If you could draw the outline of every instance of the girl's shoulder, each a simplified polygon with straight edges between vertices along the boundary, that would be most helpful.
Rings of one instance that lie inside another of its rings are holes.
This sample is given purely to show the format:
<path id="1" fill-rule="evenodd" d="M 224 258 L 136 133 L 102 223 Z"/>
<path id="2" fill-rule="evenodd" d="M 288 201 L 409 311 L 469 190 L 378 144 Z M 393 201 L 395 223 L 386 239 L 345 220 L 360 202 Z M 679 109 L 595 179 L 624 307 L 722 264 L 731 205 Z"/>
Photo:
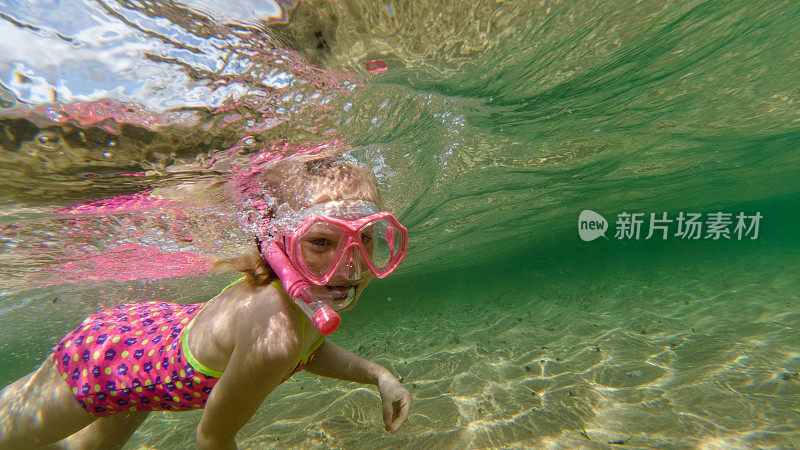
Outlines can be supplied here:
<path id="1" fill-rule="evenodd" d="M 269 328 L 284 324 L 290 329 L 296 329 L 298 318 L 291 304 L 291 300 L 284 294 L 282 290 L 271 284 L 254 287 L 242 281 L 228 288 L 206 303 L 198 316 L 198 321 L 219 330 L 224 329 L 226 335 L 232 335 L 241 330 L 247 330 L 249 335 L 257 335 L 260 329 L 267 333 Z"/>
<path id="2" fill-rule="evenodd" d="M 187 328 L 187 342 L 194 357 L 207 367 L 222 371 L 226 366 L 235 346 L 242 344 L 256 350 L 260 346 L 271 343 L 278 337 L 288 344 L 286 348 L 293 352 L 300 343 L 298 317 L 282 290 L 270 285 L 253 287 L 243 282 L 234 285 L 207 302 Z"/>

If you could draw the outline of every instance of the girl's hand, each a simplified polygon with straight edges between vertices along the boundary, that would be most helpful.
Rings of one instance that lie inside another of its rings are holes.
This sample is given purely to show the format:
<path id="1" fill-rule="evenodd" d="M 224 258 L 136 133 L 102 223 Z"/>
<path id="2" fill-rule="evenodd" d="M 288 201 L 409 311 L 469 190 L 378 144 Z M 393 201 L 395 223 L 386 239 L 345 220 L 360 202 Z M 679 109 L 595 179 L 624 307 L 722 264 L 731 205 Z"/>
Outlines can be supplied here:
<path id="1" fill-rule="evenodd" d="M 396 431 L 408 418 L 412 396 L 387 369 L 375 363 L 359 357 L 335 344 L 329 339 L 325 339 L 316 354 L 306 367 L 307 371 L 318 375 L 361 383 L 377 385 L 381 396 L 383 416 L 386 430 L 392 433 Z"/>
<path id="2" fill-rule="evenodd" d="M 406 390 L 394 376 L 388 374 L 380 378 L 378 383 L 378 387 L 382 402 L 383 418 L 386 430 L 393 433 L 399 429 L 407 419 L 409 414 L 412 397 L 410 393 Z"/>

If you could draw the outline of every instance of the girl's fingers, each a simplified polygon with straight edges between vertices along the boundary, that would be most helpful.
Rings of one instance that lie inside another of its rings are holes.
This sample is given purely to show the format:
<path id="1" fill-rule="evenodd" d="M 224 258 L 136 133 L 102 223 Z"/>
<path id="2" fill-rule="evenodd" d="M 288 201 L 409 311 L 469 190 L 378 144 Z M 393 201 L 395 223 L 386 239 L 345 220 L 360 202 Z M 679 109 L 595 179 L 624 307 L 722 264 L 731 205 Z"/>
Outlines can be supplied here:
<path id="1" fill-rule="evenodd" d="M 394 413 L 394 421 L 392 422 L 390 431 L 394 432 L 402 426 L 409 416 L 411 399 L 409 394 L 403 396 L 395 402 Z"/>
<path id="2" fill-rule="evenodd" d="M 382 408 L 382 413 L 386 431 L 393 433 L 399 429 L 407 419 L 409 415 L 412 397 L 410 393 L 399 385 L 399 389 L 392 389 L 388 392 L 381 392 Z"/>
<path id="3" fill-rule="evenodd" d="M 391 428 L 392 422 L 393 402 L 388 399 L 382 399 L 382 408 L 383 418 L 386 430 L 392 432 Z"/>

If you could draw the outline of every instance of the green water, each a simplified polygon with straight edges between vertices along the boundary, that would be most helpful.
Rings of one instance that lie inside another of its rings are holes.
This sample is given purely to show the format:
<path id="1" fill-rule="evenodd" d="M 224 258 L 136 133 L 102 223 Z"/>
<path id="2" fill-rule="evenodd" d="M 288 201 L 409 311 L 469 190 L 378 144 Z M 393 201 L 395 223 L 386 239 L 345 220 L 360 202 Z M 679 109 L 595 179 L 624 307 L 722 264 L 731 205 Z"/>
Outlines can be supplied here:
<path id="1" fill-rule="evenodd" d="M 377 172 L 384 202 L 410 230 L 409 254 L 396 274 L 373 283 L 333 337 L 338 344 L 387 367 L 400 376 L 416 398 L 410 419 L 397 435 L 383 433 L 376 389 L 300 374 L 275 390 L 239 436 L 239 447 L 360 448 L 608 447 L 613 440 L 635 447 L 792 448 L 800 439 L 800 273 L 800 90 L 800 10 L 788 3 L 712 2 L 448 2 L 440 3 L 339 1 L 301 3 L 291 24 L 270 30 L 310 62 L 326 70 L 359 73 L 364 85 L 331 99 L 332 113 L 301 112 L 258 136 L 264 143 L 279 138 L 320 143 L 327 126 L 353 139 L 351 155 Z M 1 307 L 15 306 L 0 315 L 0 385 L 36 368 L 63 334 L 96 308 L 129 300 L 203 301 L 216 293 L 236 274 L 113 283 L 21 287 L 39 263 L 7 258 Z M 82 179 L 86 166 L 42 173 L 4 156 L 8 190 L 3 196 L 5 224 L 77 201 L 141 189 L 123 178 Z M 615 239 L 614 222 L 621 212 L 762 214 L 756 240 Z M 143 183 L 148 187 L 170 186 L 209 173 L 190 164 L 233 145 L 245 132 L 235 123 L 217 132 L 191 127 L 184 140 L 173 138 L 182 130 L 166 129 L 147 140 L 125 131 L 118 138 L 126 148 L 175 148 L 168 162 L 145 158 L 116 166 L 136 170 L 159 165 L 162 174 Z M 199 413 L 153 413 L 127 448 L 184 448 L 192 446 Z M 581 242 L 577 232 L 578 214 L 587 208 L 603 215 L 611 224 L 606 239 Z M 363 66 L 369 59 L 385 59 L 390 69 L 381 75 L 366 75 Z M 58 240 L 58 232 L 34 223 L 30 237 Z M 205 235 L 207 241 L 225 243 L 221 233 Z"/>

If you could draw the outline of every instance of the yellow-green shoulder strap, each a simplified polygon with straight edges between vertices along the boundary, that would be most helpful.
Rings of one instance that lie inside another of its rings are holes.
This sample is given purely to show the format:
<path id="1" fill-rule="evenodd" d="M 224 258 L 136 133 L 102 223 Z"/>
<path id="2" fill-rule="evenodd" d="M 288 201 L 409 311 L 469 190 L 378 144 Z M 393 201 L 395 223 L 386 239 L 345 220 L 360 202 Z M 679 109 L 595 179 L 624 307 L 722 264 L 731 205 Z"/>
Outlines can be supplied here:
<path id="1" fill-rule="evenodd" d="M 326 337 L 327 336 L 322 335 L 309 347 L 308 352 L 301 352 L 296 363 L 296 367 L 299 363 L 307 364 L 311 355 L 320 347 Z M 301 341 L 305 335 L 305 314 L 296 303 L 292 299 L 291 303 L 297 312 L 301 319 L 300 321 L 301 325 Z M 278 280 L 271 283 L 279 289 L 283 290 L 282 286 Z"/>
<path id="2" fill-rule="evenodd" d="M 222 376 L 223 372 L 209 368 L 200 363 L 191 352 L 188 342 L 188 334 L 186 331 L 191 323 L 194 321 L 194 317 L 181 332 L 180 343 L 183 352 L 189 364 L 199 372 L 208 376 L 218 378 Z M 227 285 L 220 293 L 220 294 L 246 278 L 242 277 Z M 203 304 L 200 308 L 204 308 L 211 300 L 209 300 Z"/>
<path id="3" fill-rule="evenodd" d="M 220 294 L 224 292 L 228 289 L 232 287 L 242 281 L 246 279 L 246 277 L 244 276 L 232 282 L 225 287 L 221 290 Z"/>
<path id="4" fill-rule="evenodd" d="M 309 355 L 313 354 L 322 344 L 326 337 L 325 335 L 320 335 L 320 336 L 312 345 L 309 349 Z"/>

